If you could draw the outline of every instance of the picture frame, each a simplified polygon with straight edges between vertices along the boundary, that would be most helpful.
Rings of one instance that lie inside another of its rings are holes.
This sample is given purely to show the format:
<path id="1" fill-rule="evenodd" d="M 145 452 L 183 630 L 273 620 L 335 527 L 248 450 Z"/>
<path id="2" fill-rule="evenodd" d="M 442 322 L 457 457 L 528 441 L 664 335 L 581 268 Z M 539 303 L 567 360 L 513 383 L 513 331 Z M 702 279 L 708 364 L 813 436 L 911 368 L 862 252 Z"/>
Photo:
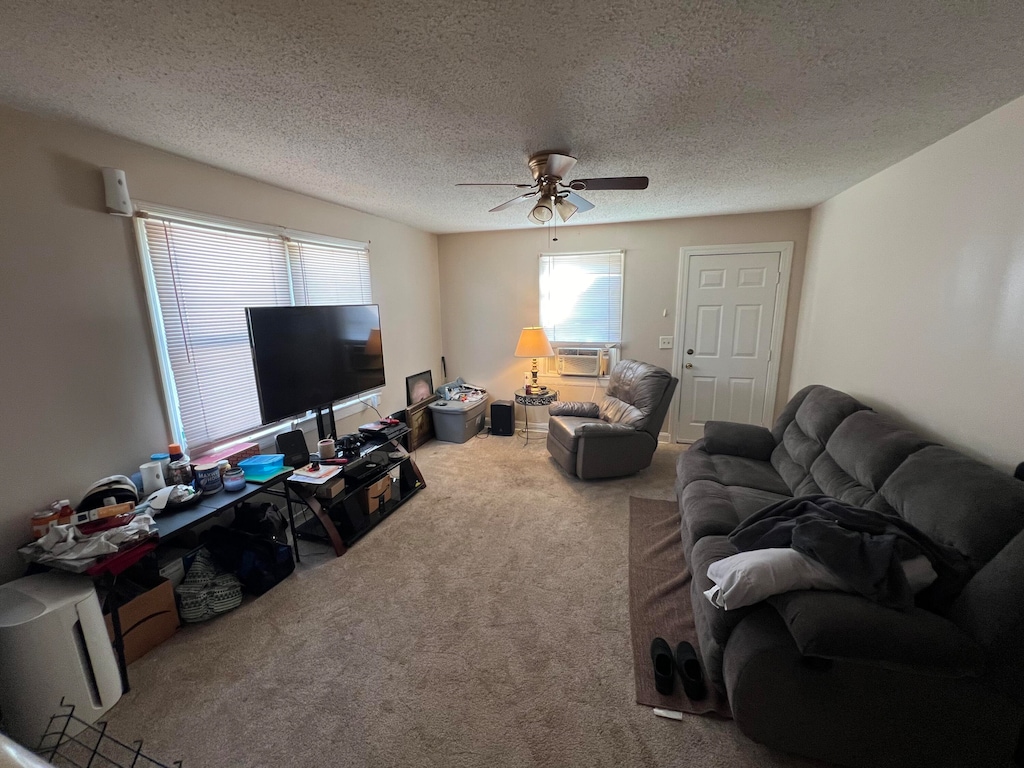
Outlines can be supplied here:
<path id="1" fill-rule="evenodd" d="M 438 398 L 432 395 L 427 399 L 410 406 L 405 413 L 405 421 L 410 431 L 408 438 L 408 451 L 413 451 L 435 437 L 434 427 L 432 419 L 432 414 L 428 406 Z"/>
<path id="2" fill-rule="evenodd" d="M 432 372 L 427 370 L 407 377 L 406 378 L 407 406 L 413 406 L 422 402 L 431 400 L 434 396 L 434 389 L 432 383 Z"/>

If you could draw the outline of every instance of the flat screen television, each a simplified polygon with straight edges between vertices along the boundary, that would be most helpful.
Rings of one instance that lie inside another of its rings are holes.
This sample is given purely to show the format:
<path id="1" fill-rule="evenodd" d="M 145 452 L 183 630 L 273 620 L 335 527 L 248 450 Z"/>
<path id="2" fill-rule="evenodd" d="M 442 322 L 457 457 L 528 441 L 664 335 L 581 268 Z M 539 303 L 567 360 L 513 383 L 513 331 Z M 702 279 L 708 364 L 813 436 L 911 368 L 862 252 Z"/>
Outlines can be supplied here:
<path id="1" fill-rule="evenodd" d="M 386 385 L 378 305 L 357 305 L 254 307 L 245 309 L 262 421 L 272 423 L 326 406 L 339 400 L 352 398 Z"/>

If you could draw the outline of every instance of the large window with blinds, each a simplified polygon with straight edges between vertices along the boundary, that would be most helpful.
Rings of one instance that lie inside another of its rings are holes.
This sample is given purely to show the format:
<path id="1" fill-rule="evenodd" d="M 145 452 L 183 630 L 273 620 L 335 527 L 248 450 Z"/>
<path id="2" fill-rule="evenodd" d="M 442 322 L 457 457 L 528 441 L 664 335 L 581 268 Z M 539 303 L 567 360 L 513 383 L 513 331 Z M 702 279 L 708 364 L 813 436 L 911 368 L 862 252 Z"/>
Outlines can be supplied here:
<path id="1" fill-rule="evenodd" d="M 362 304 L 371 302 L 368 246 L 268 227 L 155 211 L 141 213 L 136 225 L 171 419 L 179 437 L 194 453 L 258 429 L 261 421 L 245 316 L 245 307 L 326 304 Z"/>
<path id="2" fill-rule="evenodd" d="M 540 255 L 540 321 L 550 341 L 564 343 L 621 343 L 623 269 L 624 251 L 618 250 L 596 252 L 545 254 Z"/>

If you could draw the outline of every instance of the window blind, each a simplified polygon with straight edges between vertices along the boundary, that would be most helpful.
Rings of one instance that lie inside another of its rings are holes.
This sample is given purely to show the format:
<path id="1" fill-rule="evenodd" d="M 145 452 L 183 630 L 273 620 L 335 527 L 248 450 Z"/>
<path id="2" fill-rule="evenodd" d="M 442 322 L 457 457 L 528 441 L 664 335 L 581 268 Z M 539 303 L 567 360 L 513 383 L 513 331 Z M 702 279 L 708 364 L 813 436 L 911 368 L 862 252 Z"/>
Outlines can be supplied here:
<path id="1" fill-rule="evenodd" d="M 292 272 L 295 289 L 295 303 L 308 305 L 365 304 L 371 301 L 369 262 L 368 252 L 364 249 L 345 248 L 288 240 L 287 247 L 292 263 Z"/>
<path id="2" fill-rule="evenodd" d="M 624 251 L 612 251 L 560 254 L 540 254 L 540 321 L 550 341 L 566 343 L 616 343 L 621 341 L 622 289 Z"/>
<path id="3" fill-rule="evenodd" d="M 226 439 L 255 431 L 261 423 L 245 313 L 245 307 L 302 304 L 354 304 L 371 302 L 368 251 L 364 248 L 309 243 L 273 234 L 229 229 L 219 222 L 212 226 L 147 215 L 139 230 L 148 259 L 162 333 L 157 333 L 165 370 L 172 380 L 167 387 L 171 410 L 189 448 L 196 453 Z"/>

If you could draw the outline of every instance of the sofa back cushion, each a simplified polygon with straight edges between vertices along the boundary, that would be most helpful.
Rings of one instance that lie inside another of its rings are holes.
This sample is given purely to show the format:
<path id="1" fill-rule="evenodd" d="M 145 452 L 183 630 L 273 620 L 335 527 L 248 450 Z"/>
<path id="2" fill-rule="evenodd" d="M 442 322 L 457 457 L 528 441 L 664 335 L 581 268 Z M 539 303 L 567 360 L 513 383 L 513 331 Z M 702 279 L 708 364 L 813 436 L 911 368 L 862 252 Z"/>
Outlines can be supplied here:
<path id="1" fill-rule="evenodd" d="M 799 400 L 799 405 L 794 409 L 786 408 L 773 429 L 773 435 L 782 435 L 771 459 L 772 464 L 789 486 L 794 495 L 805 495 L 825 492 L 817 483 L 811 472 L 812 466 L 823 453 L 830 436 L 846 418 L 857 411 L 869 410 L 867 406 L 844 393 L 819 385 L 813 385 L 798 392 L 791 402 Z"/>
<path id="2" fill-rule="evenodd" d="M 870 410 L 861 410 L 851 414 L 834 430 L 824 450 L 811 467 L 811 475 L 823 492 L 852 505 L 889 513 L 895 511 L 879 493 L 882 486 L 891 475 L 911 454 L 934 443 L 900 426 L 887 417 Z"/>
<path id="3" fill-rule="evenodd" d="M 966 556 L 976 570 L 990 560 L 1024 529 L 1024 483 L 987 465 L 944 446 L 930 445 L 912 454 L 893 472 L 880 489 L 881 495 L 903 518 L 939 543 L 951 546 Z"/>

